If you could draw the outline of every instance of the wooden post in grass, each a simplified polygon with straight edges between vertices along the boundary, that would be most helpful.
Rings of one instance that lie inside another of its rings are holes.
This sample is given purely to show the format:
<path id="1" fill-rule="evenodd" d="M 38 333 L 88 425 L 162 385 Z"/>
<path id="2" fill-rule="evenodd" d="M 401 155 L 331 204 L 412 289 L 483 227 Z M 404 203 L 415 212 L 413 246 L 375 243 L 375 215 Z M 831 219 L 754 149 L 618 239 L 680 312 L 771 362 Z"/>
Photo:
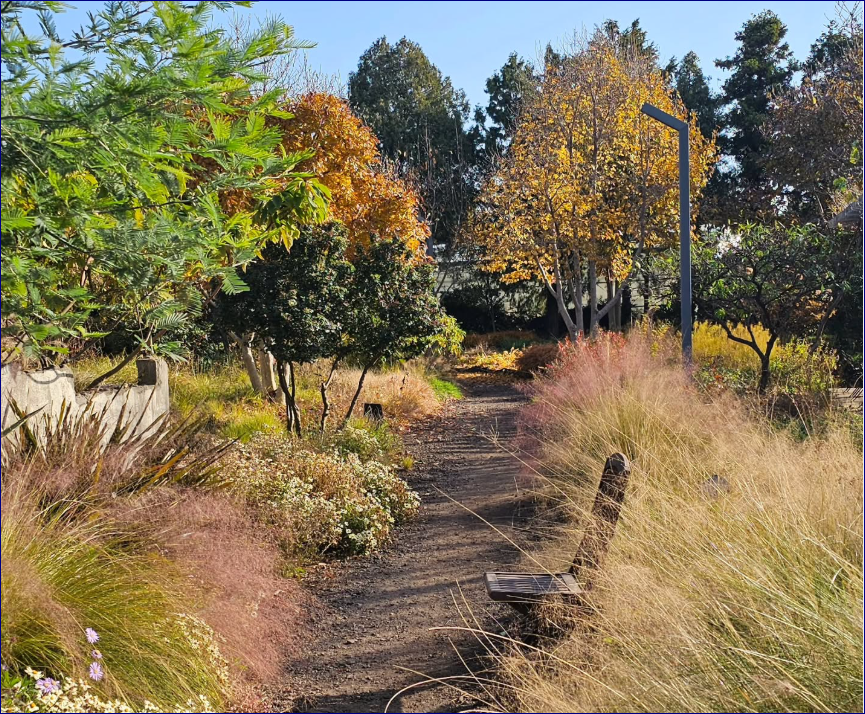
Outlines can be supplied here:
<path id="1" fill-rule="evenodd" d="M 592 573 L 600 567 L 615 531 L 620 514 L 631 469 L 630 463 L 626 456 L 618 452 L 611 455 L 606 461 L 592 510 L 590 521 L 574 558 L 570 571 L 577 578 L 584 589 L 591 589 Z"/>

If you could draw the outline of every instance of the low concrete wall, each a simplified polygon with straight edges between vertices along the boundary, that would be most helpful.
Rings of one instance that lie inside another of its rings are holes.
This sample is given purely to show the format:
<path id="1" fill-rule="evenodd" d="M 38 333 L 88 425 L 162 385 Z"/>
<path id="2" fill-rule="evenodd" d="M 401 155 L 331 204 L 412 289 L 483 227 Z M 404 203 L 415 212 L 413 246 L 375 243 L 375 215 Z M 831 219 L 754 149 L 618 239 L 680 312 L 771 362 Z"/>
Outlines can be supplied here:
<path id="1" fill-rule="evenodd" d="M 12 401 L 26 414 L 42 409 L 27 422 L 37 434 L 43 431 L 46 425 L 57 421 L 64 407 L 75 417 L 88 411 L 97 416 L 102 415 L 105 432 L 104 442 L 107 443 L 122 417 L 122 426 L 135 426 L 125 438 L 145 430 L 169 410 L 168 366 L 160 359 L 138 359 L 138 385 L 99 388 L 80 394 L 75 393 L 73 371 L 67 367 L 28 372 L 15 363 L 2 367 L 2 412 L 2 428 L 15 423 L 18 417 L 12 406 Z M 6 438 L 17 438 L 15 432 Z"/>

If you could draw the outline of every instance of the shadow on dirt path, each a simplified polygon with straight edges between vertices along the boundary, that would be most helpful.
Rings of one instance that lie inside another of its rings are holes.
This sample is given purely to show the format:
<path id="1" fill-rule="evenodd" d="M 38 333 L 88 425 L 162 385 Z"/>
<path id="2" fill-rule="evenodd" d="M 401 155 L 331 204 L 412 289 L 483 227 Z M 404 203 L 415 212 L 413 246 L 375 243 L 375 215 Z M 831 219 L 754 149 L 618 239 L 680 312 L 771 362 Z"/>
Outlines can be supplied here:
<path id="1" fill-rule="evenodd" d="M 288 666 L 294 690 L 304 692 L 303 698 L 277 704 L 277 711 L 320 712 L 382 712 L 395 692 L 428 678 L 462 675 L 482 667 L 482 649 L 469 633 L 430 629 L 465 625 L 453 600 L 465 598 L 483 626 L 497 632 L 496 617 L 509 617 L 507 611 L 487 601 L 481 577 L 484 570 L 506 568 L 517 561 L 518 553 L 503 535 L 496 533 L 482 518 L 519 543 L 526 540 L 522 531 L 531 508 L 517 482 L 519 463 L 485 436 L 494 431 L 507 447 L 516 433 L 515 416 L 524 397 L 512 384 L 474 384 L 466 387 L 466 398 L 448 405 L 443 414 L 417 427 L 404 439 L 417 464 L 408 479 L 423 498 L 420 517 L 398 532 L 395 546 L 375 558 L 353 561 L 309 578 L 308 583 L 324 606 L 314 614 L 307 649 Z M 453 689 L 439 683 L 411 689 L 392 703 L 389 712 L 459 711 L 472 705 Z"/>

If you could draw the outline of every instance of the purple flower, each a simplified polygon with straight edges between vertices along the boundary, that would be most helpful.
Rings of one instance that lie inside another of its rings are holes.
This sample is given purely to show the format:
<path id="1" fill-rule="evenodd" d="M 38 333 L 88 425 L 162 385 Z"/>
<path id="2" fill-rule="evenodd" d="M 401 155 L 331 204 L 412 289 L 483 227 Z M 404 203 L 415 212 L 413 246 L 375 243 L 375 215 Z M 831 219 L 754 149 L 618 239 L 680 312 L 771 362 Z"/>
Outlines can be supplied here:
<path id="1" fill-rule="evenodd" d="M 93 661 L 89 668 L 89 676 L 92 680 L 97 681 L 102 680 L 104 676 L 104 672 L 102 667 L 99 662 Z"/>
<path id="2" fill-rule="evenodd" d="M 52 678 L 44 678 L 36 681 L 35 686 L 41 691 L 44 696 L 60 690 L 60 683 Z"/>
<path id="3" fill-rule="evenodd" d="M 96 660 L 101 660 L 103 657 L 102 653 L 97 649 L 93 649 L 91 653 L 92 658 Z"/>
<path id="4" fill-rule="evenodd" d="M 94 629 L 88 627 L 85 629 L 85 633 L 88 643 L 94 644 L 100 640 L 99 636 Z"/>

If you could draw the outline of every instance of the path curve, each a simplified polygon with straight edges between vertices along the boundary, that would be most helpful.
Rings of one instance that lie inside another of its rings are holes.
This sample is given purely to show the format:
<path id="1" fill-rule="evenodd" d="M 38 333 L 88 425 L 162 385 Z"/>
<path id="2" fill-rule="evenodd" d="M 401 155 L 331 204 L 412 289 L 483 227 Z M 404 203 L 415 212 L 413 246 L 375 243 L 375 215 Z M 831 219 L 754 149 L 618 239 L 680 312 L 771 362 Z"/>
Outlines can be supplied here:
<path id="1" fill-rule="evenodd" d="M 441 415 L 419 425 L 404 438 L 407 448 L 415 457 L 415 467 L 407 479 L 423 498 L 419 518 L 397 532 L 396 544 L 379 556 L 342 563 L 313 573 L 306 583 L 323 604 L 313 617 L 306 651 L 288 665 L 293 690 L 303 692 L 303 697 L 277 705 L 277 711 L 320 712 L 382 712 L 393 693 L 424 678 L 411 671 L 437 677 L 467 673 L 449 639 L 473 669 L 481 666 L 480 648 L 469 634 L 431 630 L 435 627 L 462 626 L 453 598 L 464 596 L 485 626 L 494 627 L 494 618 L 508 615 L 500 606 L 487 602 L 480 575 L 486 570 L 512 566 L 519 556 L 513 545 L 465 508 L 469 508 L 518 542 L 530 511 L 528 503 L 518 484 L 519 466 L 516 459 L 484 436 L 494 431 L 506 446 L 516 435 L 516 412 L 525 397 L 509 384 L 472 384 L 465 386 L 466 398 L 448 404 Z M 392 704 L 389 712 L 459 711 L 472 705 L 451 689 L 439 684 L 412 689 Z"/>

